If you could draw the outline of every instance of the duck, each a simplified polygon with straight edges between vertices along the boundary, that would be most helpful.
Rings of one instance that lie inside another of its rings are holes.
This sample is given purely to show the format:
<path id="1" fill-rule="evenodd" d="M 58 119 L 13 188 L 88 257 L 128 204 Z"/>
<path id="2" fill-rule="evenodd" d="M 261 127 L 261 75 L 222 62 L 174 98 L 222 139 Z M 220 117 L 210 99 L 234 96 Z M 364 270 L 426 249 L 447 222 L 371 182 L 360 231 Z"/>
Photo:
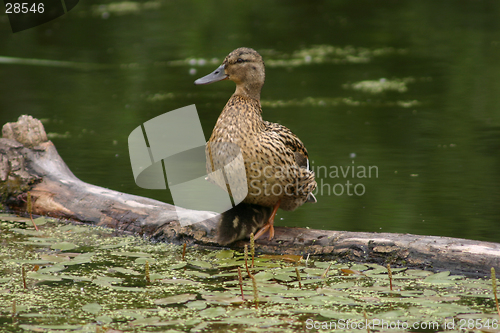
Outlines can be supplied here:
<path id="1" fill-rule="evenodd" d="M 254 232 L 256 240 L 269 231 L 269 240 L 274 239 L 274 221 L 278 208 L 291 212 L 307 202 L 313 203 L 317 202 L 313 192 L 317 186 L 314 172 L 310 169 L 308 151 L 300 139 L 288 128 L 280 124 L 263 120 L 260 97 L 265 78 L 265 66 L 262 56 L 252 48 L 240 47 L 229 53 L 219 67 L 209 74 L 196 80 L 195 85 L 203 85 L 225 80 L 233 81 L 237 88 L 224 107 L 207 142 L 207 169 L 219 169 L 226 160 L 214 166 L 215 155 L 225 155 L 232 146 L 238 148 L 244 163 L 246 178 L 245 191 L 246 195 L 240 203 L 222 214 L 217 229 L 217 242 L 223 246 L 245 238 Z M 227 185 L 227 191 L 231 193 L 231 189 Z"/>

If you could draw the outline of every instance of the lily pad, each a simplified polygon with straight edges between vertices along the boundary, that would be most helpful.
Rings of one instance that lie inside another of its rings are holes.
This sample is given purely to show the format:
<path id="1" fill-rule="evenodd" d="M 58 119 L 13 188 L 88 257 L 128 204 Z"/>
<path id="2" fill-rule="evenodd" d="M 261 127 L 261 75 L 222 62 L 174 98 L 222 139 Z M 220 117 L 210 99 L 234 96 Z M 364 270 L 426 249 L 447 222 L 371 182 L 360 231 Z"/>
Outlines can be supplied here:
<path id="1" fill-rule="evenodd" d="M 131 326 L 145 326 L 154 325 L 160 321 L 160 317 L 154 316 L 155 317 L 151 317 L 139 319 L 133 321 L 128 324 Z"/>
<path id="2" fill-rule="evenodd" d="M 160 280 L 165 278 L 166 277 L 162 274 L 157 273 L 154 273 L 150 274 L 150 281 Z"/>
<path id="3" fill-rule="evenodd" d="M 116 272 L 128 275 L 133 275 L 135 276 L 142 275 L 142 274 L 138 272 L 131 269 L 120 267 L 112 267 L 107 270 L 111 272 Z"/>
<path id="4" fill-rule="evenodd" d="M 260 284 L 258 287 L 258 291 L 264 293 L 268 293 L 273 294 L 278 293 L 282 293 L 286 292 L 288 288 L 285 286 L 280 284 L 274 283 L 276 284 Z"/>
<path id="5" fill-rule="evenodd" d="M 32 260 L 28 259 L 26 260 L 9 260 L 7 261 L 19 264 L 29 264 L 40 265 L 49 264 L 50 262 L 50 261 L 39 259 L 34 259 Z"/>
<path id="6" fill-rule="evenodd" d="M 25 235 L 29 235 L 36 236 L 43 234 L 43 232 L 30 229 L 29 229 L 12 228 L 8 230 L 10 231 L 21 234 Z"/>
<path id="7" fill-rule="evenodd" d="M 289 298 L 285 298 L 281 296 L 275 295 L 270 295 L 269 297 L 269 301 L 274 303 L 289 304 L 296 304 L 298 303 L 297 300 Z"/>
<path id="8" fill-rule="evenodd" d="M 184 279 L 163 279 L 159 281 L 167 284 L 180 284 L 189 285 L 189 284 L 193 285 L 200 284 L 200 282 Z"/>
<path id="9" fill-rule="evenodd" d="M 254 314 L 255 312 L 254 310 L 246 309 L 236 309 L 226 314 L 230 317 L 235 317 L 246 316 Z"/>
<path id="10" fill-rule="evenodd" d="M 227 317 L 229 318 L 224 318 L 220 320 L 221 323 L 241 325 L 249 325 L 253 326 L 256 325 L 261 326 L 265 326 L 265 332 L 272 332 L 272 328 L 271 330 L 269 326 L 272 325 L 279 325 L 285 322 L 270 319 L 254 317 Z"/>
<path id="11" fill-rule="evenodd" d="M 52 219 L 48 219 L 44 217 L 39 217 L 33 220 L 33 222 L 38 226 L 44 225 L 49 222 L 54 222 L 54 220 Z M 31 221 L 27 222 L 25 223 L 31 223 Z"/>
<path id="12" fill-rule="evenodd" d="M 298 263 L 303 257 L 299 255 L 283 254 L 285 255 L 268 255 L 267 254 L 259 256 L 259 258 L 264 259 L 278 260 L 282 260 L 287 262 L 291 262 Z"/>
<path id="13" fill-rule="evenodd" d="M 71 265 L 78 265 L 82 264 L 89 263 L 92 261 L 91 258 L 94 254 L 95 253 L 84 253 L 78 255 L 71 260 L 66 262 L 64 262 L 64 265 L 70 266 Z"/>
<path id="14" fill-rule="evenodd" d="M 180 294 L 182 295 L 177 295 L 159 299 L 156 299 L 154 302 L 155 304 L 160 305 L 178 304 L 185 303 L 189 301 L 197 299 L 195 294 Z"/>
<path id="15" fill-rule="evenodd" d="M 122 278 L 112 277 L 105 276 L 101 276 L 96 279 L 92 280 L 94 281 L 99 280 L 106 281 L 112 283 L 118 283 L 123 281 L 123 279 Z"/>
<path id="16" fill-rule="evenodd" d="M 345 275 L 364 275 L 364 273 L 358 270 L 356 270 L 349 268 L 341 268 L 340 271 Z"/>
<path id="17" fill-rule="evenodd" d="M 221 259 L 217 262 L 217 266 L 220 268 L 229 267 L 240 266 L 242 265 L 242 261 L 241 260 L 233 259 Z"/>
<path id="18" fill-rule="evenodd" d="M 89 313 L 96 314 L 100 312 L 102 308 L 102 306 L 97 303 L 89 303 L 83 306 L 82 305 L 82 310 Z"/>
<path id="19" fill-rule="evenodd" d="M 329 318 L 340 320 L 353 319 L 359 319 L 361 316 L 359 314 L 355 313 L 342 312 L 329 310 L 321 310 L 320 309 L 319 314 L 324 317 Z"/>
<path id="20" fill-rule="evenodd" d="M 205 279 L 210 278 L 210 274 L 202 272 L 196 271 L 186 271 L 185 273 L 188 275 L 192 275 L 197 277 Z"/>
<path id="21" fill-rule="evenodd" d="M 172 269 L 173 269 L 173 270 L 182 268 L 186 267 L 187 263 L 186 262 L 182 262 L 174 265 L 172 265 L 167 268 Z"/>
<path id="22" fill-rule="evenodd" d="M 354 300 L 344 296 L 340 296 L 326 295 L 325 297 L 324 295 L 324 300 L 332 304 L 352 305 L 353 305 L 360 304 L 355 301 Z"/>
<path id="23" fill-rule="evenodd" d="M 54 244 L 50 247 L 53 249 L 56 249 L 64 251 L 73 249 L 77 247 L 78 246 L 74 244 L 69 242 L 61 242 L 59 243 Z"/>
<path id="24" fill-rule="evenodd" d="M 226 314 L 226 309 L 223 307 L 212 307 L 208 308 L 199 312 L 199 316 L 209 319 L 210 318 L 215 318 Z"/>
<path id="25" fill-rule="evenodd" d="M 22 328 L 26 330 L 36 331 L 45 330 L 80 330 L 82 329 L 82 325 L 41 325 L 43 324 L 37 325 L 26 325 L 22 324 L 24 325 L 19 325 L 21 329 Z"/>
<path id="26" fill-rule="evenodd" d="M 269 271 L 263 271 L 254 275 L 255 279 L 258 281 L 267 281 L 273 279 L 274 277 L 273 273 Z"/>
<path id="27" fill-rule="evenodd" d="M 432 272 L 423 270 L 408 269 L 405 273 L 409 275 L 421 277 L 426 277 L 433 274 Z"/>
<path id="28" fill-rule="evenodd" d="M 203 298 L 208 301 L 214 303 L 222 304 L 227 305 L 236 304 L 240 304 L 244 303 L 244 301 L 241 297 L 232 295 L 232 294 L 216 294 L 212 295 L 202 295 Z"/>
<path id="29" fill-rule="evenodd" d="M 189 261 L 188 263 L 194 266 L 204 269 L 208 269 L 212 268 L 212 265 L 209 263 L 205 261 L 197 260 L 192 260 L 194 261 Z"/>
<path id="30" fill-rule="evenodd" d="M 324 296 L 313 296 L 315 297 L 303 298 L 299 298 L 298 302 L 305 305 L 311 305 L 315 306 L 324 307 L 326 302 L 326 300 Z"/>
<path id="31" fill-rule="evenodd" d="M 0 218 L 1 221 L 14 222 L 20 222 L 24 223 L 29 222 L 31 223 L 31 219 L 29 218 L 23 217 L 7 214 L 3 214 Z"/>
<path id="32" fill-rule="evenodd" d="M 350 267 L 351 270 L 360 271 L 364 271 L 368 269 L 367 265 L 361 264 L 355 264 Z"/>
<path id="33" fill-rule="evenodd" d="M 93 280 L 92 283 L 105 287 L 111 287 L 113 283 L 117 283 L 122 282 L 123 279 L 114 277 L 109 277 L 103 276 Z"/>
<path id="34" fill-rule="evenodd" d="M 385 319 L 400 318 L 404 318 L 405 314 L 406 313 L 402 310 L 392 310 L 394 311 L 390 311 L 379 313 L 377 313 L 376 318 L 379 319 Z"/>
<path id="35" fill-rule="evenodd" d="M 218 252 L 217 251 L 216 258 L 219 259 L 224 259 L 233 258 L 234 254 L 234 251 L 230 250 L 222 250 Z"/>
<path id="36" fill-rule="evenodd" d="M 88 232 L 89 231 L 87 227 L 73 224 L 69 224 L 59 228 L 59 230 L 69 232 L 77 233 L 81 233 Z"/>
<path id="37" fill-rule="evenodd" d="M 446 271 L 442 272 L 427 276 L 423 281 L 423 282 L 433 284 L 452 284 L 454 283 L 453 279 L 455 279 L 451 276 L 449 271 Z"/>
<path id="38" fill-rule="evenodd" d="M 98 248 L 103 249 L 112 249 L 117 248 L 124 247 L 130 244 L 129 242 L 121 242 L 117 244 L 112 244 L 102 245 L 98 246 Z"/>
<path id="39" fill-rule="evenodd" d="M 25 313 L 23 314 L 19 314 L 20 317 L 37 318 L 47 318 L 52 317 L 50 318 L 64 317 L 60 315 L 51 314 L 47 313 Z"/>
<path id="40" fill-rule="evenodd" d="M 274 275 L 274 277 L 275 279 L 280 281 L 287 282 L 295 280 L 297 278 L 293 278 L 290 274 L 286 274 L 282 273 L 283 274 L 278 274 Z"/>
<path id="41" fill-rule="evenodd" d="M 198 310 L 202 310 L 206 308 L 207 307 L 207 303 L 208 302 L 204 301 L 196 300 L 198 301 L 193 301 L 186 304 L 187 307 L 193 309 Z"/>
<path id="42" fill-rule="evenodd" d="M 285 297 L 309 297 L 317 295 L 316 291 L 312 290 L 294 289 L 290 289 L 288 290 L 282 294 L 284 298 Z"/>
<path id="43" fill-rule="evenodd" d="M 326 269 L 329 267 L 330 267 L 330 270 L 339 268 L 338 266 L 337 268 L 336 262 L 329 262 L 315 261 L 313 265 L 319 268 Z"/>
<path id="44" fill-rule="evenodd" d="M 64 265 L 60 264 L 55 264 L 57 265 L 49 266 L 45 267 L 38 270 L 38 273 L 42 273 L 43 274 L 48 273 L 59 272 L 65 270 L 66 268 Z"/>
<path id="45" fill-rule="evenodd" d="M 112 252 L 109 254 L 118 256 L 135 257 L 139 257 L 143 258 L 147 257 L 151 257 L 151 255 L 150 253 L 136 252 L 128 252 L 125 251 L 121 252 Z"/>
<path id="46" fill-rule="evenodd" d="M 63 279 L 68 279 L 76 281 L 87 281 L 89 282 L 94 281 L 91 278 L 80 276 L 64 274 L 62 274 L 58 276 L 62 278 Z"/>
<path id="47" fill-rule="evenodd" d="M 305 276 L 311 276 L 320 277 L 324 274 L 325 270 L 324 269 L 312 268 L 305 268 L 304 271 Z"/>
<path id="48" fill-rule="evenodd" d="M 70 258 L 66 256 L 52 255 L 46 254 L 42 254 L 40 255 L 41 259 L 49 261 L 55 263 L 59 263 L 67 261 L 70 261 Z"/>
<path id="49" fill-rule="evenodd" d="M 226 273 L 222 273 L 211 276 L 213 278 L 230 277 L 236 277 L 238 276 L 238 272 L 230 272 Z M 233 281 L 227 281 L 230 282 L 235 282 Z"/>
<path id="50" fill-rule="evenodd" d="M 50 275 L 45 274 L 41 274 L 37 272 L 29 272 L 27 275 L 28 279 L 29 278 L 46 281 L 61 281 L 62 279 L 61 277 Z"/>
<path id="51" fill-rule="evenodd" d="M 16 242 L 16 243 L 24 245 L 33 246 L 50 246 L 54 243 L 50 242 L 32 241 L 19 241 L 21 242 Z"/>
<path id="52" fill-rule="evenodd" d="M 148 290 L 146 288 L 138 287 L 130 287 L 116 286 L 112 285 L 111 288 L 115 290 L 121 291 L 136 292 L 144 292 Z"/>
<path id="53" fill-rule="evenodd" d="M 345 282 L 341 283 L 331 284 L 330 287 L 336 289 L 345 289 L 353 287 L 356 284 L 353 282 Z"/>
<path id="54" fill-rule="evenodd" d="M 155 259 L 151 257 L 140 257 L 136 259 L 135 260 L 134 262 L 138 264 L 146 264 L 146 260 L 149 264 L 152 264 L 156 262 L 156 259 Z"/>

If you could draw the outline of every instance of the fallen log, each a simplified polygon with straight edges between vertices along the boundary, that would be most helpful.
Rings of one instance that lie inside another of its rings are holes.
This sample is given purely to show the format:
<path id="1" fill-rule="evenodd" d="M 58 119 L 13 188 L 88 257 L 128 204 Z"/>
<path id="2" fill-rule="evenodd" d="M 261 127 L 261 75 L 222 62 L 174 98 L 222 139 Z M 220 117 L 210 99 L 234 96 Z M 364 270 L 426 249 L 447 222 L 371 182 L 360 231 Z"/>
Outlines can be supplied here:
<path id="1" fill-rule="evenodd" d="M 0 142 L 0 201 L 6 210 L 22 214 L 27 212 L 27 194 L 29 190 L 32 200 L 32 213 L 93 225 L 109 227 L 117 230 L 146 236 L 155 241 L 210 247 L 217 246 L 215 232 L 219 217 L 216 213 L 183 209 L 155 200 L 119 192 L 82 182 L 72 173 L 59 155 L 53 143 L 48 140 L 41 122 L 29 116 L 22 115 L 16 123 L 8 123 L 3 126 Z M 445 270 L 470 276 L 487 276 L 492 266 L 500 270 L 500 244 L 495 243 L 445 237 L 401 234 L 355 232 L 276 227 L 274 240 L 269 241 L 264 237 L 256 242 L 256 250 L 264 253 L 320 256 L 328 260 L 333 259 L 396 265 L 435 270 Z M 238 241 L 231 246 L 240 250 L 247 241 Z M 204 221 L 190 225 L 188 221 Z"/>

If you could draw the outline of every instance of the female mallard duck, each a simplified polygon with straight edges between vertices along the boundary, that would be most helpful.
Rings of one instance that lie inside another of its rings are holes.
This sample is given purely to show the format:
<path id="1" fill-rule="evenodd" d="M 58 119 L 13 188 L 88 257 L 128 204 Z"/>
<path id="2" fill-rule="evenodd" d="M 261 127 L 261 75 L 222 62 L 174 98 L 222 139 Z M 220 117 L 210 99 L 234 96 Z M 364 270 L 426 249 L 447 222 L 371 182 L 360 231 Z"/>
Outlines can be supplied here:
<path id="1" fill-rule="evenodd" d="M 232 209 L 223 213 L 218 228 L 218 242 L 224 245 L 246 237 L 261 228 L 254 238 L 260 237 L 269 229 L 269 241 L 274 237 L 273 221 L 278 208 L 291 211 L 307 202 L 317 202 L 312 192 L 317 186 L 313 172 L 309 170 L 308 152 L 300 139 L 284 126 L 262 120 L 261 112 L 260 93 L 265 80 L 265 67 L 261 55 L 251 48 L 238 48 L 229 54 L 215 71 L 195 81 L 195 85 L 206 84 L 228 79 L 236 83 L 236 90 L 225 106 L 217 121 L 207 145 L 223 147 L 225 143 L 236 144 L 239 148 L 243 158 L 247 179 L 248 193 L 242 202 Z M 209 159 L 212 159 L 212 152 L 208 150 Z"/>

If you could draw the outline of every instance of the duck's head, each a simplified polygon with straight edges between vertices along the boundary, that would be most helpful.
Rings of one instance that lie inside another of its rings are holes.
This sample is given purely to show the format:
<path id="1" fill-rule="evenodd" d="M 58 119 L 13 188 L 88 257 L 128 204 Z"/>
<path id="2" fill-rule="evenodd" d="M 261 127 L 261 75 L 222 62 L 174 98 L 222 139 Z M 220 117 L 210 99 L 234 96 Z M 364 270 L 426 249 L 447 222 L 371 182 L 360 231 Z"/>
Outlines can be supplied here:
<path id="1" fill-rule="evenodd" d="M 260 54 L 251 48 L 246 48 L 242 47 L 233 51 L 226 57 L 221 66 L 211 73 L 195 81 L 196 85 L 207 84 L 228 79 L 236 83 L 236 95 L 240 95 L 258 100 L 260 100 L 260 93 L 265 80 L 265 68 L 263 60 Z"/>

